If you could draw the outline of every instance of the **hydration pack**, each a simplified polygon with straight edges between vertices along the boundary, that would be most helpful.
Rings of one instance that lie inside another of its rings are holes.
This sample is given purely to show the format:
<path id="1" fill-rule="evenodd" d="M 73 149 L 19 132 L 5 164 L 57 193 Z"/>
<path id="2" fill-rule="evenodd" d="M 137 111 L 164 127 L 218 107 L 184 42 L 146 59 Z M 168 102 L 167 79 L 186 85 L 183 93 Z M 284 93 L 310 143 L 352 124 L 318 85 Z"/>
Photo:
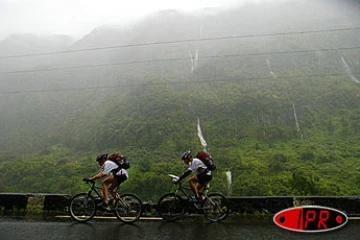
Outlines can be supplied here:
<path id="1" fill-rule="evenodd" d="M 216 165 L 215 165 L 213 160 L 210 154 L 209 154 L 205 152 L 198 152 L 198 155 L 197 153 L 196 158 L 200 159 L 203 163 L 207 166 L 208 170 L 213 171 L 216 169 Z"/>
<path id="2" fill-rule="evenodd" d="M 113 154 L 108 157 L 108 160 L 112 161 L 117 164 L 120 169 L 126 169 L 130 168 L 130 164 L 127 160 L 125 156 L 120 154 Z"/>

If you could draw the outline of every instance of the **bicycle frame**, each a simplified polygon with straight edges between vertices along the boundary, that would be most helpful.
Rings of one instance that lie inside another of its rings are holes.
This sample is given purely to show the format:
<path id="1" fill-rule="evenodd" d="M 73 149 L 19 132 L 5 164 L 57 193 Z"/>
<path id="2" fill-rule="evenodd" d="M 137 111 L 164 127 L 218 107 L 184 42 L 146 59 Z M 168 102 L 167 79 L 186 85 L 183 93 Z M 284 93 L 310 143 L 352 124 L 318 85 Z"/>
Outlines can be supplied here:
<path id="1" fill-rule="evenodd" d="M 167 221 L 175 221 L 180 219 L 184 215 L 186 208 L 183 204 L 185 199 L 181 196 L 183 195 L 186 197 L 187 201 L 190 205 L 195 207 L 195 209 L 199 210 L 199 213 L 203 215 L 208 219 L 213 222 L 218 222 L 224 219 L 228 216 L 229 212 L 229 203 L 226 197 L 220 193 L 215 192 L 208 194 L 209 184 L 204 185 L 204 189 L 198 193 L 205 198 L 199 203 L 195 201 L 194 197 L 188 192 L 193 190 L 189 187 L 183 186 L 181 182 L 177 182 L 178 186 L 176 190 L 164 194 L 160 198 L 157 205 L 159 214 Z M 169 174 L 170 177 L 172 177 L 172 181 L 180 179 L 177 176 Z"/>
<path id="2" fill-rule="evenodd" d="M 189 192 L 193 193 L 192 189 L 191 188 L 187 186 L 183 186 L 181 182 L 180 183 L 179 181 L 177 190 L 175 190 L 174 194 L 179 194 L 179 192 L 183 193 L 188 200 L 190 202 L 194 204 L 194 200 L 195 196 L 193 197 Z M 207 193 L 209 188 L 208 184 L 205 186 L 204 187 L 205 189 L 201 191 L 199 191 L 199 195 L 203 196 L 204 198 L 204 200 L 208 198 Z"/>
<path id="3" fill-rule="evenodd" d="M 72 218 L 77 221 L 81 222 L 85 222 L 91 220 L 96 214 L 99 207 L 102 208 L 103 203 L 102 190 L 101 186 L 96 186 L 94 181 L 86 181 L 86 183 L 91 184 L 90 190 L 86 192 L 82 192 L 74 195 L 71 199 L 69 205 L 69 213 Z M 142 213 L 142 203 L 141 199 L 132 193 L 124 193 L 120 195 L 118 191 L 119 185 L 113 190 L 109 191 L 114 198 L 113 199 L 112 203 L 110 203 L 110 209 L 106 209 L 104 210 L 113 212 L 120 221 L 129 223 L 137 221 L 140 217 Z"/>
<path id="4" fill-rule="evenodd" d="M 102 198 L 102 196 L 99 190 L 102 190 L 102 188 L 98 186 L 95 185 L 95 182 L 90 183 L 92 184 L 92 185 L 89 191 L 88 190 L 88 194 L 92 196 L 92 193 L 95 192 L 97 196 Z"/>
<path id="5" fill-rule="evenodd" d="M 102 200 L 103 198 L 103 197 L 101 193 L 102 191 L 102 187 L 98 186 L 95 185 L 95 182 L 91 182 L 91 187 L 89 191 L 88 190 L 88 195 L 94 196 L 93 195 L 92 193 L 95 192 L 96 196 L 101 198 Z M 120 199 L 121 202 L 120 193 L 119 195 L 118 190 L 119 186 L 118 186 L 113 190 L 109 190 L 109 192 L 115 200 L 116 199 Z"/>

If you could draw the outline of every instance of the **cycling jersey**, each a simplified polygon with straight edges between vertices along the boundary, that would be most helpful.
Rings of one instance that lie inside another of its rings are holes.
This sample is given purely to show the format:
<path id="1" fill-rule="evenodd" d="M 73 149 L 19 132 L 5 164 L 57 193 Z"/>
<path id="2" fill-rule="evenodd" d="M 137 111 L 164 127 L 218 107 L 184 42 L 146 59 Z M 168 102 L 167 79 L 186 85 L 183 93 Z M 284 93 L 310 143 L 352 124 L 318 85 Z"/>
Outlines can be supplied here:
<path id="1" fill-rule="evenodd" d="M 118 165 L 112 161 L 108 160 L 106 160 L 102 166 L 101 168 L 101 172 L 106 175 L 111 175 L 113 171 L 114 169 L 115 171 L 118 167 Z M 115 173 L 116 176 L 126 175 L 127 179 L 129 178 L 127 170 L 123 169 L 122 169 Z"/>
<path id="2" fill-rule="evenodd" d="M 207 167 L 200 159 L 196 158 L 193 158 L 193 160 L 188 169 L 197 175 L 202 174 L 200 175 L 205 174 L 211 176 L 211 171 L 209 171 L 208 172 Z"/>

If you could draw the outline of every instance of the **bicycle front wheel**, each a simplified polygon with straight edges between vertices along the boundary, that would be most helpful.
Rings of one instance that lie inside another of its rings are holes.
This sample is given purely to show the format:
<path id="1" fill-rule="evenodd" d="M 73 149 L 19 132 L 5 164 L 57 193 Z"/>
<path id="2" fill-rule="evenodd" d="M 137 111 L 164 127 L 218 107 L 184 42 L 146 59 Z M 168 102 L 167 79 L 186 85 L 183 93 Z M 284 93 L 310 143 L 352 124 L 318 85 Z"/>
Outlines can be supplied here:
<path id="1" fill-rule="evenodd" d="M 75 220 L 79 222 L 85 222 L 90 220 L 95 216 L 97 209 L 95 200 L 92 196 L 87 193 L 79 193 L 75 195 L 70 199 L 69 209 L 69 213 L 73 220 Z"/>
<path id="2" fill-rule="evenodd" d="M 181 218 L 184 214 L 184 209 L 182 199 L 180 196 L 174 193 L 167 193 L 160 198 L 158 202 L 157 210 L 160 215 L 164 220 L 169 221 L 175 221 Z"/>
<path id="3" fill-rule="evenodd" d="M 115 214 L 118 220 L 122 221 L 123 222 L 129 223 L 137 221 L 141 216 L 142 212 L 142 202 L 139 197 L 134 194 L 130 193 L 126 193 L 119 196 L 121 197 L 115 201 Z"/>
<path id="4" fill-rule="evenodd" d="M 205 217 L 209 220 L 213 222 L 218 222 L 225 219 L 228 215 L 229 214 L 230 206 L 228 199 L 223 195 L 219 193 L 211 193 L 205 199 L 203 205 L 203 210 Z"/>

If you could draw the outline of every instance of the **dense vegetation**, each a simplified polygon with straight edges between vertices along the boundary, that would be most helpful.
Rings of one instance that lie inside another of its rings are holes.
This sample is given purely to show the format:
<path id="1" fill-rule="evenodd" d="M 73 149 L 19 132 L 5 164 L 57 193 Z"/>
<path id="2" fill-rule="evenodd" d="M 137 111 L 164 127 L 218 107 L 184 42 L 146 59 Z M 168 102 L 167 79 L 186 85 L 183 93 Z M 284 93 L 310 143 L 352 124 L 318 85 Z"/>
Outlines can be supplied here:
<path id="1" fill-rule="evenodd" d="M 359 29 L 350 29 L 346 31 L 334 31 L 285 36 L 244 38 L 189 43 L 167 46 L 152 46 L 142 49 L 105 51 L 103 58 L 132 62 L 126 57 L 135 55 L 147 61 L 138 63 L 48 71 L 32 72 L 2 75 L 0 138 L 0 192 L 32 192 L 72 194 L 87 188 L 80 179 L 96 174 L 99 168 L 94 159 L 98 152 L 121 152 L 131 161 L 130 178 L 122 187 L 122 191 L 136 192 L 143 200 L 154 200 L 172 187 L 167 173 L 180 174 L 187 167 L 179 160 L 182 152 L 190 149 L 194 152 L 202 149 L 197 133 L 196 126 L 199 117 L 202 130 L 218 168 L 211 189 L 235 196 L 256 195 L 358 195 L 360 179 L 360 107 L 359 62 Z M 66 63 L 74 64 L 81 59 L 83 64 L 94 59 L 103 60 L 100 55 L 93 58 L 73 56 L 56 62 L 50 61 L 49 56 L 41 56 L 48 65 L 38 66 L 35 70 Z M 198 49 L 199 60 L 196 68 L 190 71 L 189 48 L 193 54 Z M 228 188 L 226 173 L 229 169 L 232 174 L 232 186 Z M 156 56 L 169 61 L 153 61 L 151 57 Z M 234 13 L 226 17 L 237 17 L 243 15 Z M 360 23 L 358 19 L 352 19 L 352 24 Z M 323 25 L 324 30 L 334 26 Z M 163 23 L 168 21 L 156 20 Z"/>
<path id="2" fill-rule="evenodd" d="M 359 85 L 350 82 L 346 76 L 320 79 L 304 80 L 298 78 L 294 81 L 266 79 L 255 91 L 248 90 L 254 86 L 250 81 L 242 81 L 225 83 L 191 83 L 181 86 L 184 90 L 175 90 L 173 85 L 160 82 L 151 82 L 120 96 L 111 102 L 112 108 L 99 110 L 93 113 L 98 117 L 91 122 L 81 117 L 78 124 L 57 126 L 63 138 L 71 140 L 32 154 L 8 154 L 1 158 L 1 192 L 38 192 L 73 193 L 84 188 L 80 178 L 94 174 L 99 170 L 93 156 L 99 151 L 120 152 L 127 155 L 132 164 L 130 171 L 131 178 L 123 187 L 123 191 L 133 191 L 147 199 L 154 199 L 161 193 L 171 188 L 167 173 L 181 173 L 185 167 L 179 159 L 182 152 L 188 149 L 196 151 L 201 149 L 196 129 L 197 117 L 200 118 L 202 129 L 210 150 L 218 166 L 213 185 L 213 189 L 228 193 L 225 171 L 231 170 L 233 178 L 231 195 L 356 195 L 359 190 L 358 185 L 360 178 L 358 171 L 360 153 L 359 134 L 359 103 L 358 99 Z M 291 95 L 291 101 L 280 92 L 293 88 L 292 84 L 307 86 L 306 97 L 302 94 L 306 88 Z M 296 127 L 293 105 L 296 107 L 299 128 Z M 96 141 L 93 146 L 98 146 L 86 152 L 92 141 Z M 322 86 L 317 89 L 314 85 Z"/>

